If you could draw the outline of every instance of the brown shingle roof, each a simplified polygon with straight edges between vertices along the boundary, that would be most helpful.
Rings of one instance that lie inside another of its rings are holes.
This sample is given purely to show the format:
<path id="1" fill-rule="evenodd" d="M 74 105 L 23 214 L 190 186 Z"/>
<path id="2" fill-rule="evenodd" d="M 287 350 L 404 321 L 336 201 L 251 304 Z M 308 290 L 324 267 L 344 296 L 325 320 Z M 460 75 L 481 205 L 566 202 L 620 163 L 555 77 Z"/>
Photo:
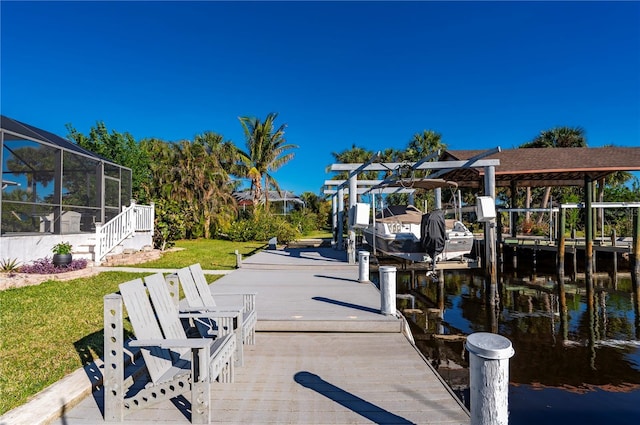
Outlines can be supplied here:
<path id="1" fill-rule="evenodd" d="M 603 147 L 601 148 L 525 148 L 505 150 L 487 157 L 484 159 L 500 159 L 500 165 L 495 168 L 496 186 L 509 186 L 512 180 L 517 182 L 518 186 L 561 186 L 582 185 L 587 174 L 595 180 L 600 179 L 616 171 L 640 171 L 640 147 Z M 471 187 L 478 187 L 482 181 L 484 173 L 484 169 L 458 169 L 445 174 L 441 178 L 458 182 L 460 186 Z M 442 155 L 441 160 L 464 160 L 484 152 L 479 150 L 449 150 Z"/>

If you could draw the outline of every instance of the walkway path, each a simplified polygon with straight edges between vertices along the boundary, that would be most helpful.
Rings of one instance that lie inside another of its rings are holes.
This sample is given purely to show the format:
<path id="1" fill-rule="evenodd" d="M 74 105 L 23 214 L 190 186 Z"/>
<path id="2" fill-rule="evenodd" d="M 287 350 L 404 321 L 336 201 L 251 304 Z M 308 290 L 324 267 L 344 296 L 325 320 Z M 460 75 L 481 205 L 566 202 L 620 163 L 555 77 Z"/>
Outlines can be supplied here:
<path id="1" fill-rule="evenodd" d="M 236 370 L 236 382 L 228 384 L 214 384 L 212 394 L 212 424 L 324 424 L 368 423 L 402 424 L 469 424 L 469 415 L 416 348 L 401 332 L 403 321 L 397 317 L 380 315 L 380 292 L 370 283 L 362 284 L 357 281 L 358 267 L 345 263 L 341 253 L 328 248 L 315 248 L 261 252 L 245 260 L 242 268 L 219 279 L 212 286 L 215 292 L 257 291 L 258 330 L 257 345 L 245 347 L 245 365 Z M 175 403 L 165 402 L 125 417 L 126 424 L 189 424 L 189 414 L 186 399 L 179 399 Z M 52 422 L 56 425 L 103 424 L 101 386 L 91 397 L 87 397 L 74 407 L 65 409 L 62 417 Z"/>

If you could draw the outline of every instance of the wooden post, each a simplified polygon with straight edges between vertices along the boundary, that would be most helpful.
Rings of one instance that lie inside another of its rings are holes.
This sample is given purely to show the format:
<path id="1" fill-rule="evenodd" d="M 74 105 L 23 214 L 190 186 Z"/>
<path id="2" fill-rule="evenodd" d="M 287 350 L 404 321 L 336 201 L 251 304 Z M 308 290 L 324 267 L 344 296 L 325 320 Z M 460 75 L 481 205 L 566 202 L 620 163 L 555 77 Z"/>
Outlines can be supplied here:
<path id="1" fill-rule="evenodd" d="M 611 236 L 611 242 L 613 250 L 613 254 L 612 258 L 613 262 L 612 264 L 613 268 L 612 273 L 612 277 L 614 288 L 615 289 L 617 289 L 618 278 L 617 273 L 618 272 L 617 267 L 617 253 L 615 249 L 617 245 L 617 237 L 615 227 L 612 231 Z"/>
<path id="2" fill-rule="evenodd" d="M 563 341 L 568 340 L 568 310 L 566 300 L 565 279 L 565 249 L 566 240 L 565 236 L 566 218 L 566 210 L 561 207 L 559 211 L 559 218 L 558 233 L 557 237 L 558 241 L 557 274 L 558 284 L 558 291 L 560 314 L 560 329 Z"/>
<path id="3" fill-rule="evenodd" d="M 632 271 L 631 275 L 632 279 L 632 288 L 634 296 L 634 306 L 636 313 L 636 338 L 640 338 L 640 208 L 637 208 L 634 215 L 633 238 L 633 250 Z"/>
<path id="4" fill-rule="evenodd" d="M 592 178 L 588 174 L 585 178 L 585 185 L 584 189 L 585 193 L 585 200 L 584 207 L 586 220 L 585 218 L 585 281 L 587 289 L 587 297 L 593 296 L 593 219 L 592 206 L 593 184 Z"/>
<path id="5" fill-rule="evenodd" d="M 512 237 L 517 237 L 517 213 L 512 211 L 510 214 L 510 222 L 509 220 L 510 228 L 510 233 Z M 510 183 L 511 192 L 510 195 L 511 196 L 510 205 L 511 208 L 516 208 L 517 192 L 517 182 L 513 179 Z"/>
<path id="6" fill-rule="evenodd" d="M 480 332 L 469 335 L 466 341 L 466 347 L 469 353 L 471 425 L 508 425 L 508 395 L 509 373 L 509 359 L 513 356 L 514 352 L 510 341 L 506 338 L 497 334 Z"/>
<path id="7" fill-rule="evenodd" d="M 370 283 L 369 274 L 369 257 L 370 255 L 368 251 L 362 250 L 358 252 L 359 274 L 359 283 Z"/>
<path id="8" fill-rule="evenodd" d="M 396 315 L 396 267 L 390 266 L 379 266 L 379 276 L 381 300 L 381 314 L 386 315 Z"/>
<path id="9" fill-rule="evenodd" d="M 241 268 L 242 266 L 242 254 L 240 254 L 238 250 L 235 250 L 236 262 L 236 268 Z"/>
<path id="10" fill-rule="evenodd" d="M 590 176 L 585 176 L 584 182 L 585 200 L 584 205 L 586 222 L 584 230 L 585 236 L 585 271 L 585 284 L 587 288 L 587 311 L 589 314 L 589 325 L 592 329 L 594 325 L 594 313 L 595 309 L 594 302 L 593 271 L 593 217 L 591 205 L 593 194 L 593 181 Z"/>
<path id="11" fill-rule="evenodd" d="M 502 226 L 502 213 L 497 211 L 497 242 L 498 256 L 499 270 L 502 271 L 503 269 L 503 264 L 504 260 L 503 253 L 504 247 L 503 249 Z"/>
<path id="12" fill-rule="evenodd" d="M 566 215 L 566 210 L 560 206 L 559 215 L 559 222 L 557 236 L 557 244 L 558 248 L 557 255 L 557 265 L 558 283 L 564 283 L 565 267 L 565 247 L 566 241 L 565 237 Z"/>

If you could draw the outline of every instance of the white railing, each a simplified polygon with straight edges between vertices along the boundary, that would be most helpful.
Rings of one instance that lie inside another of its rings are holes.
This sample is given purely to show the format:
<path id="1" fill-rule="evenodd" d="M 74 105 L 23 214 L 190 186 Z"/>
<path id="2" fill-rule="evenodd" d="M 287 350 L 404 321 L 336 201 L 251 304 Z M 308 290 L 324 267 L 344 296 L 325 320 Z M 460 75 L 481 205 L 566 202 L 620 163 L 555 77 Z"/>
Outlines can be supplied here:
<path id="1" fill-rule="evenodd" d="M 152 202 L 150 206 L 142 205 L 135 205 L 135 231 L 153 231 L 154 227 L 154 203 Z"/>
<path id="2" fill-rule="evenodd" d="M 125 239 L 133 234 L 137 231 L 152 231 L 154 224 L 154 205 L 147 206 L 141 205 L 137 205 L 132 201 L 130 207 L 124 207 L 122 212 L 104 225 L 96 224 L 96 237 L 95 256 L 94 260 L 98 265 L 105 256 Z"/>

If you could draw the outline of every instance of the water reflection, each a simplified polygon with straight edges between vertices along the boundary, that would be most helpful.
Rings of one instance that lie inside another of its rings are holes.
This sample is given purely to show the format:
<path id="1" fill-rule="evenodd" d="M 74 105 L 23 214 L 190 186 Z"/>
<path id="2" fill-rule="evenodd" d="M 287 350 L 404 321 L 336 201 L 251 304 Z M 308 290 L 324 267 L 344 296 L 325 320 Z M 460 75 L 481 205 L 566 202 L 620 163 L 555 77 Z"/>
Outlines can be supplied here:
<path id="1" fill-rule="evenodd" d="M 516 353 L 510 364 L 510 410 L 511 424 L 538 424 L 541 416 L 528 414 L 533 406 L 545 408 L 544 419 L 551 423 L 566 422 L 566 415 L 573 411 L 572 424 L 580 417 L 581 423 L 602 423 L 603 416 L 584 413 L 593 411 L 593 398 L 600 399 L 618 407 L 606 417 L 617 423 L 636 421 L 640 412 L 640 324 L 638 303 L 630 279 L 619 275 L 614 278 L 597 276 L 591 289 L 582 281 L 569 281 L 559 286 L 553 277 L 539 275 L 522 278 L 515 275 L 501 274 L 497 288 L 492 288 L 483 277 L 468 271 L 447 271 L 437 283 L 416 273 L 413 281 L 410 273 L 398 272 L 397 291 L 414 294 L 417 307 L 425 314 L 407 314 L 417 345 L 443 377 L 468 405 L 468 360 L 464 348 L 464 336 L 477 331 L 496 332 L 509 338 L 512 342 Z M 405 300 L 398 300 L 399 310 L 410 307 Z M 608 412 L 607 403 L 599 406 Z"/>

